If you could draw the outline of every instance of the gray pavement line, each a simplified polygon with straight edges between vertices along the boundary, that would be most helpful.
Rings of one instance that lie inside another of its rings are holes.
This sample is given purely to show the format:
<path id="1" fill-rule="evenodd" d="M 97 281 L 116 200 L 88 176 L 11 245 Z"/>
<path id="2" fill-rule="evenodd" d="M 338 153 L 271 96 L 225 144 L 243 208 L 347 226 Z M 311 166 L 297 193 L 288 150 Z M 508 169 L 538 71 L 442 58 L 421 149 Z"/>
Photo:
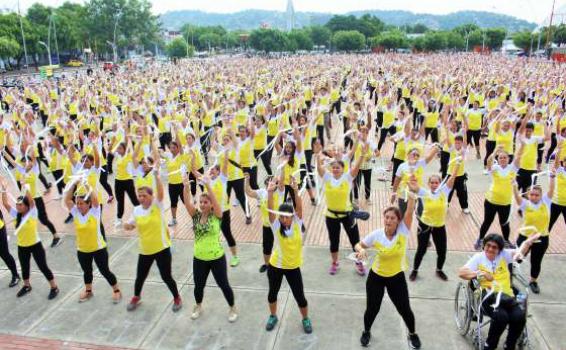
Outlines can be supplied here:
<path id="1" fill-rule="evenodd" d="M 536 318 L 529 315 L 529 317 L 531 320 L 531 324 L 535 324 L 534 325 L 537 331 L 539 340 L 546 346 L 546 349 L 552 349 L 546 338 L 547 338 L 543 332 L 536 319 Z M 528 333 L 532 333 L 532 330 L 531 332 Z"/>
<path id="2" fill-rule="evenodd" d="M 279 306 L 281 306 L 278 302 L 278 311 L 281 315 L 280 322 L 278 322 L 278 326 L 274 337 L 273 343 L 272 350 L 279 348 L 278 346 L 277 348 L 279 337 L 279 335 L 282 327 L 282 323 L 287 320 L 285 319 L 284 321 L 283 317 L 285 313 L 287 307 L 291 292 L 289 289 L 285 294 L 285 299 L 284 304 L 282 308 Z"/>

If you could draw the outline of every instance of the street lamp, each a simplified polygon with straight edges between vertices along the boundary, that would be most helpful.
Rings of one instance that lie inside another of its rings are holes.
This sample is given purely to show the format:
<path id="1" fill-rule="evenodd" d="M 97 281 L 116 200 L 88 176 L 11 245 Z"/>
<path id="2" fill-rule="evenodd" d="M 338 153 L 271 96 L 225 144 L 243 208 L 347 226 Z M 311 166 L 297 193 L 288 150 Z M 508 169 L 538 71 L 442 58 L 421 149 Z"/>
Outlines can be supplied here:
<path id="1" fill-rule="evenodd" d="M 43 46 L 47 49 L 48 56 L 49 62 L 50 67 L 52 64 L 50 49 L 50 48 L 45 42 L 41 41 L 38 42 L 38 43 Z"/>

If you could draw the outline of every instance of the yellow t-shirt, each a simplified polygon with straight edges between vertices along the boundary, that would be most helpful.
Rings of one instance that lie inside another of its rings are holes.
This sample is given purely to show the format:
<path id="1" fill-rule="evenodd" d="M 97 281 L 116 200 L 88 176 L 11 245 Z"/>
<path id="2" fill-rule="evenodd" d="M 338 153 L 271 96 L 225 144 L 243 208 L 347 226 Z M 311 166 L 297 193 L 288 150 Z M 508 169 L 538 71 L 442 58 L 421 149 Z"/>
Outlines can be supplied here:
<path id="1" fill-rule="evenodd" d="M 566 171 L 564 167 L 559 167 L 556 172 L 555 185 L 552 201 L 554 203 L 562 206 L 566 206 Z"/>
<path id="2" fill-rule="evenodd" d="M 512 254 L 513 250 L 504 249 L 504 250 L 500 252 L 498 256 L 492 261 L 487 258 L 484 252 L 477 253 L 466 263 L 466 267 L 473 271 L 481 271 L 490 273 L 493 277 L 496 284 L 486 279 L 480 279 L 481 288 L 488 289 L 494 288 L 496 292 L 500 291 L 510 296 L 515 296 L 511 287 L 511 276 L 508 267 L 513 261 Z"/>
<path id="3" fill-rule="evenodd" d="M 511 205 L 513 193 L 513 184 L 515 180 L 518 169 L 512 164 L 506 166 L 505 169 L 501 168 L 498 164 L 494 164 L 490 172 L 492 180 L 489 190 L 486 193 L 485 197 L 490 203 L 498 205 Z"/>
<path id="4" fill-rule="evenodd" d="M 302 229 L 303 223 L 298 217 L 294 216 L 290 228 L 282 233 L 281 223 L 277 218 L 271 225 L 275 241 L 274 247 L 270 259 L 269 264 L 274 267 L 282 269 L 293 269 L 301 267 L 303 262 L 302 249 L 303 251 L 303 244 Z"/>
<path id="5" fill-rule="evenodd" d="M 530 230 L 521 232 L 521 234 L 527 237 L 537 232 L 541 233 L 542 236 L 548 236 L 549 232 L 548 230 L 550 219 L 550 215 L 551 199 L 544 195 L 538 203 L 533 203 L 529 200 L 523 198 L 521 209 L 523 213 L 524 223 L 524 227 L 532 226 L 536 227 L 536 230 Z"/>
<path id="6" fill-rule="evenodd" d="M 444 185 L 432 193 L 423 189 L 420 190 L 419 195 L 422 199 L 423 211 L 419 221 L 431 227 L 440 227 L 445 226 L 446 217 L 448 206 L 448 197 L 451 189 Z"/>
<path id="7" fill-rule="evenodd" d="M 407 248 L 407 242 L 410 232 L 404 222 L 401 222 L 398 227 L 396 233 L 390 241 L 386 235 L 384 229 L 377 229 L 364 238 L 362 241 L 364 245 L 375 249 L 377 252 L 372 265 L 372 271 L 382 277 L 391 277 L 396 275 L 401 272 L 405 271 L 408 267 Z"/>
<path id="8" fill-rule="evenodd" d="M 350 194 L 353 184 L 353 179 L 349 173 L 345 172 L 339 179 L 335 179 L 329 172 L 324 175 L 322 184 L 324 191 L 327 208 L 325 216 L 331 218 L 342 218 L 348 215 L 340 212 L 350 212 L 352 209 L 352 205 L 350 199 Z M 332 212 L 339 212 L 338 215 Z"/>
<path id="9" fill-rule="evenodd" d="M 15 231 L 15 235 L 17 236 L 17 243 L 19 247 L 29 247 L 41 242 L 39 234 L 37 229 L 38 223 L 38 213 L 37 208 L 33 207 L 26 214 L 21 217 L 20 223 L 17 227 Z M 15 218 L 17 217 L 17 212 L 13 207 L 10 212 L 11 216 Z"/>
<path id="10" fill-rule="evenodd" d="M 106 247 L 106 243 L 102 235 L 100 230 L 101 210 L 100 206 L 96 208 L 90 208 L 86 215 L 82 215 L 79 211 L 76 206 L 72 208 L 71 213 L 75 225 L 77 250 L 84 253 L 89 253 L 97 251 Z"/>
<path id="11" fill-rule="evenodd" d="M 137 228 L 139 236 L 139 247 L 141 255 L 152 255 L 162 251 L 170 247 L 171 243 L 170 236 L 166 224 L 163 204 L 155 199 L 148 209 L 144 209 L 141 205 L 135 206 L 133 213 L 133 221 Z"/>

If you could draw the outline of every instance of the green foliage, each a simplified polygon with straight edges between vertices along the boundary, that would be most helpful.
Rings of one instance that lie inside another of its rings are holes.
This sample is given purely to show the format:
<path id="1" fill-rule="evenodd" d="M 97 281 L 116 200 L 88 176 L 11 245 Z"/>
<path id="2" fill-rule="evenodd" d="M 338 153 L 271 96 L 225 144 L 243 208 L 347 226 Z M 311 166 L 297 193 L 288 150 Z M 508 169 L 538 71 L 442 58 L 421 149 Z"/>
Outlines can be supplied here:
<path id="1" fill-rule="evenodd" d="M 485 29 L 486 41 L 485 45 L 491 49 L 494 50 L 500 49 L 505 38 L 507 33 L 505 29 L 503 28 L 487 28 L 489 29 Z"/>
<path id="2" fill-rule="evenodd" d="M 289 49 L 288 47 L 288 51 L 305 50 L 310 51 L 313 47 L 313 40 L 311 39 L 309 31 L 304 29 L 297 30 L 295 29 L 287 34 Z"/>
<path id="3" fill-rule="evenodd" d="M 449 31 L 445 33 L 446 41 L 446 48 L 452 50 L 461 50 L 465 49 L 465 40 L 463 36 L 459 33 L 454 31 Z"/>
<path id="4" fill-rule="evenodd" d="M 20 47 L 19 43 L 15 40 L 9 37 L 4 36 L 0 36 L 0 58 L 4 60 L 8 60 L 7 59 L 16 57 L 19 53 L 20 51 Z"/>
<path id="5" fill-rule="evenodd" d="M 518 32 L 513 35 L 513 43 L 518 47 L 524 50 L 525 51 L 530 51 L 531 44 L 535 39 L 530 31 L 521 31 L 523 32 Z"/>
<path id="6" fill-rule="evenodd" d="M 188 46 L 183 38 L 176 38 L 166 45 L 166 50 L 167 56 L 171 58 L 175 58 L 190 57 L 194 55 L 194 49 L 192 46 Z"/>
<path id="7" fill-rule="evenodd" d="M 273 29 L 257 29 L 251 32 L 249 39 L 249 43 L 254 50 L 263 51 L 267 53 L 272 52 L 283 51 L 289 47 L 288 38 L 284 33 L 279 30 Z"/>
<path id="8" fill-rule="evenodd" d="M 378 18 L 369 14 L 365 14 L 359 18 L 352 15 L 347 16 L 345 15 L 335 15 L 324 25 L 334 33 L 341 31 L 357 31 L 367 37 L 371 37 L 375 36 L 385 29 L 385 24 Z"/>
<path id="9" fill-rule="evenodd" d="M 377 36 L 370 39 L 370 45 L 373 47 L 382 47 L 385 49 L 390 49 L 405 48 L 409 46 L 409 41 L 405 33 L 395 30 L 389 31 L 384 32 Z"/>
<path id="10" fill-rule="evenodd" d="M 319 25 L 309 26 L 308 29 L 309 33 L 312 41 L 314 45 L 320 46 L 325 45 L 323 46 L 328 46 L 328 44 L 331 38 L 332 34 L 330 30 L 327 27 Z"/>
<path id="11" fill-rule="evenodd" d="M 469 24 L 464 24 L 456 27 L 451 30 L 459 34 L 463 37 L 465 37 L 470 33 L 481 29 L 478 25 L 471 23 L 467 23 Z"/>
<path id="12" fill-rule="evenodd" d="M 427 32 L 424 36 L 424 50 L 429 51 L 435 51 L 442 50 L 446 49 L 448 44 L 446 34 L 443 32 L 438 31 L 436 32 Z"/>
<path id="13" fill-rule="evenodd" d="M 332 38 L 333 47 L 338 50 L 343 51 L 354 51 L 364 49 L 366 40 L 363 34 L 355 30 L 341 30 L 336 32 L 335 32 Z"/>
<path id="14" fill-rule="evenodd" d="M 561 24 L 558 26 L 552 26 L 551 36 L 550 41 L 558 45 L 565 44 L 566 42 L 566 24 Z M 541 38 L 541 46 L 544 46 L 548 37 L 549 27 L 543 27 L 540 34 Z M 538 41 L 538 33 L 537 35 L 537 43 Z"/>

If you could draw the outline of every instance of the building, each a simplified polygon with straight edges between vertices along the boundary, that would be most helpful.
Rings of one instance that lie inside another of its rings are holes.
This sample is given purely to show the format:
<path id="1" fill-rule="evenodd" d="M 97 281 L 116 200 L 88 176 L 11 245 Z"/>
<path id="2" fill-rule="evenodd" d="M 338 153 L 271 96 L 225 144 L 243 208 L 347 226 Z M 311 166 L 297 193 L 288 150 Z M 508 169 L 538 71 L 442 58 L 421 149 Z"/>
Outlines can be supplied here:
<path id="1" fill-rule="evenodd" d="M 162 33 L 162 37 L 166 45 L 167 44 L 177 38 L 182 38 L 182 35 L 180 31 L 172 30 L 164 30 Z"/>
<path id="2" fill-rule="evenodd" d="M 296 28 L 295 17 L 295 12 L 292 0 L 288 0 L 287 4 L 286 15 L 286 31 L 290 31 Z"/>

